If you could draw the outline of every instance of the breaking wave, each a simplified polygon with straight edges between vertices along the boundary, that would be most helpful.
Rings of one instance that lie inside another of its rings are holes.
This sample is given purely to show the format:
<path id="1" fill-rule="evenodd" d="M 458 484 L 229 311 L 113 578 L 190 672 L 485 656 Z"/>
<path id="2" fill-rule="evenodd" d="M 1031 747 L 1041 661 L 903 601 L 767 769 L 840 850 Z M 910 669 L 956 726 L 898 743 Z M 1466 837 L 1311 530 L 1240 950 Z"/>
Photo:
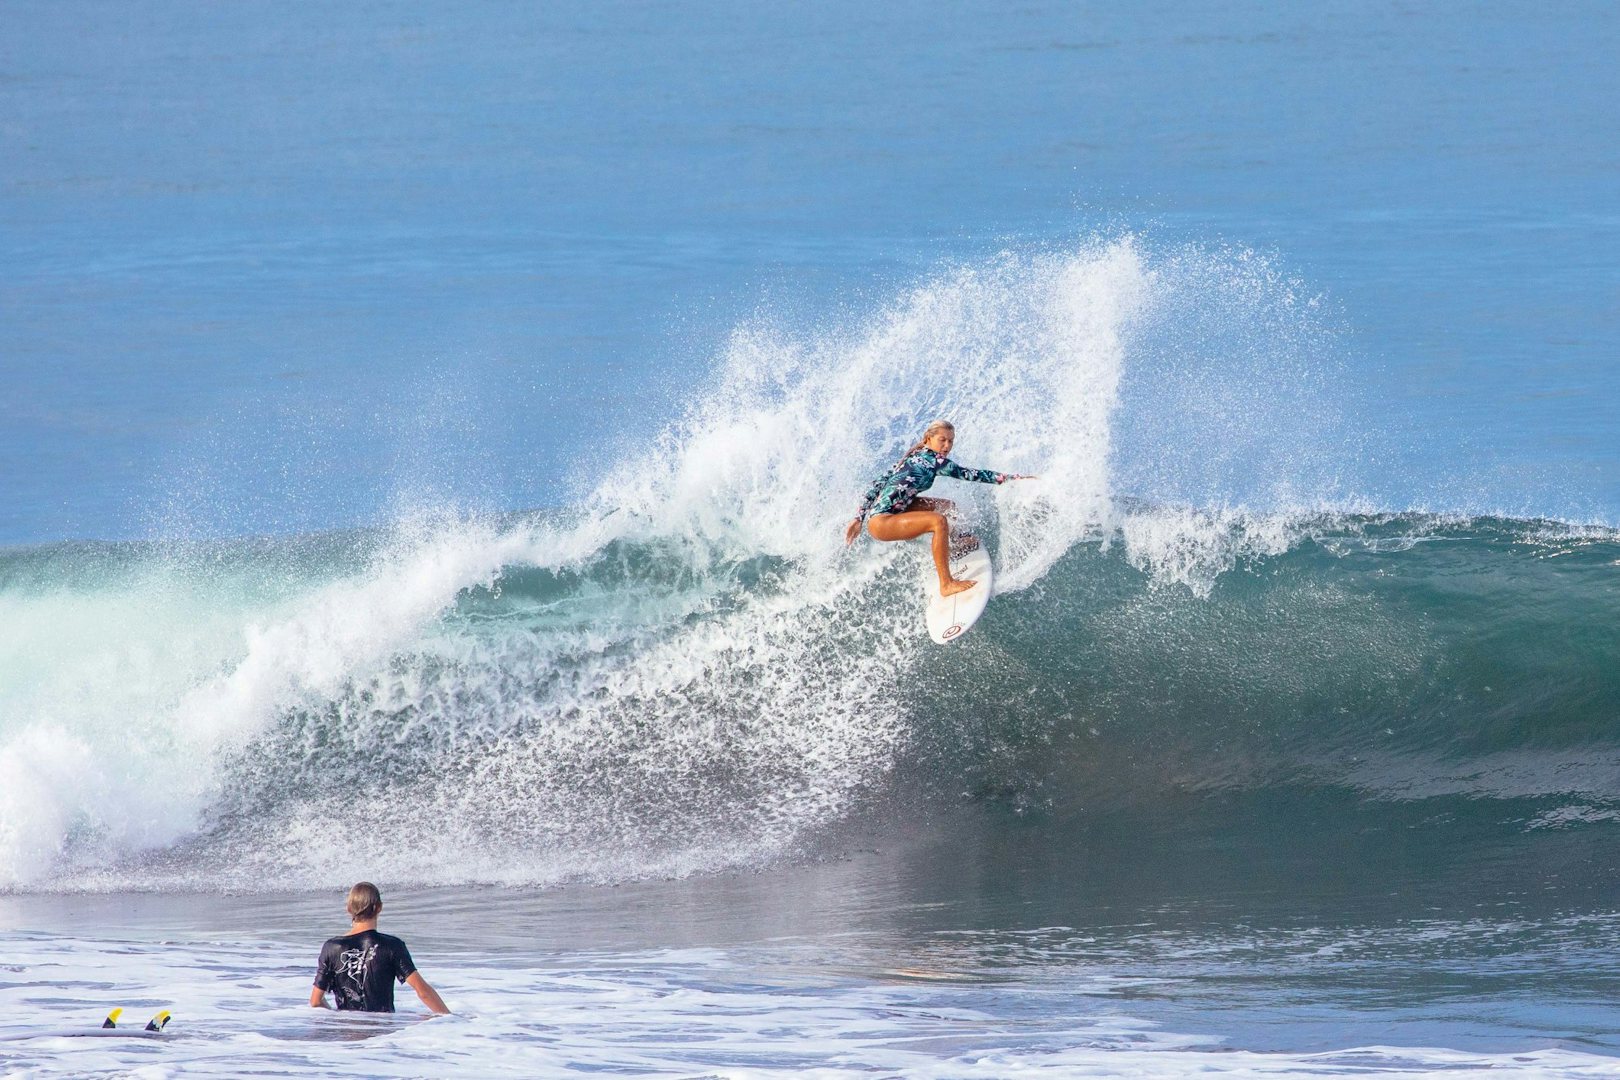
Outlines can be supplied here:
<path id="1" fill-rule="evenodd" d="M 1153 253 L 1129 237 L 952 270 L 846 326 L 797 335 L 763 322 L 738 329 L 680 420 L 647 437 L 634 433 L 578 506 L 490 520 L 443 514 L 367 531 L 255 540 L 59 545 L 0 553 L 0 888 L 323 887 L 364 875 L 414 883 L 611 881 L 763 865 L 813 852 L 889 791 L 897 772 L 924 779 L 916 799 L 961 788 L 1049 807 L 1129 806 L 1165 792 L 1324 784 L 1375 799 L 1544 799 L 1526 829 L 1620 816 L 1620 740 L 1614 737 L 1617 534 L 1548 522 L 1395 512 L 1356 490 L 1357 423 L 1333 388 L 1332 337 L 1295 286 L 1253 255 L 1192 250 Z M 920 632 L 924 556 L 918 545 L 838 544 L 856 495 L 932 416 L 954 419 L 963 464 L 1040 474 L 1038 481 L 949 491 L 995 549 L 1000 597 L 971 636 L 942 650 Z"/>

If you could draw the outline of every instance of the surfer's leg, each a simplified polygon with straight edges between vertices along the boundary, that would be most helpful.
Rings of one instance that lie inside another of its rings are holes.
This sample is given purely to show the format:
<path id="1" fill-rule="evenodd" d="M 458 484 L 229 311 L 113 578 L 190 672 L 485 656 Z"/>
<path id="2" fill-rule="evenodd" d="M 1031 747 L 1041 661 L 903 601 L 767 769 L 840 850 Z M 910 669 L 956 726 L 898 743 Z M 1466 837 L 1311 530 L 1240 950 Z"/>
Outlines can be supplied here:
<path id="1" fill-rule="evenodd" d="M 969 580 L 957 580 L 950 577 L 949 564 L 950 528 L 944 513 L 929 509 L 925 510 L 910 510 L 897 514 L 874 514 L 868 520 L 868 532 L 876 539 L 882 541 L 910 540 L 931 532 L 931 551 L 940 582 L 941 596 L 949 596 L 972 587 L 976 582 Z M 930 503 L 938 503 L 944 500 L 926 500 Z"/>
<path id="2" fill-rule="evenodd" d="M 949 539 L 949 557 L 959 557 L 975 549 L 980 545 L 977 537 L 973 533 L 957 531 L 956 526 L 957 518 L 956 505 L 948 500 L 929 497 L 918 497 L 912 502 L 912 507 L 932 511 L 943 515 L 951 525 L 951 531 Z"/>

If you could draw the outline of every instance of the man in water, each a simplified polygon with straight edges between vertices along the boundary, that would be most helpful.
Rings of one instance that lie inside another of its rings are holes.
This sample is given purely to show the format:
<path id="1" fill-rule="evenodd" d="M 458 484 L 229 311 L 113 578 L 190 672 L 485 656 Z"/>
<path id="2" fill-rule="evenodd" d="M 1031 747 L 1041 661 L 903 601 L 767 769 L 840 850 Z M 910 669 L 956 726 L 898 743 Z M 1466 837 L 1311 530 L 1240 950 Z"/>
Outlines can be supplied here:
<path id="1" fill-rule="evenodd" d="M 426 1007 L 436 1014 L 450 1013 L 437 992 L 416 969 L 405 943 L 399 938 L 377 932 L 376 923 L 383 905 L 376 885 L 360 881 L 348 893 L 347 910 L 353 923 L 347 935 L 331 938 L 323 945 L 310 998 L 311 1007 L 327 1008 L 326 993 L 331 991 L 339 1011 L 394 1012 L 393 983 L 395 979 L 411 986 Z"/>

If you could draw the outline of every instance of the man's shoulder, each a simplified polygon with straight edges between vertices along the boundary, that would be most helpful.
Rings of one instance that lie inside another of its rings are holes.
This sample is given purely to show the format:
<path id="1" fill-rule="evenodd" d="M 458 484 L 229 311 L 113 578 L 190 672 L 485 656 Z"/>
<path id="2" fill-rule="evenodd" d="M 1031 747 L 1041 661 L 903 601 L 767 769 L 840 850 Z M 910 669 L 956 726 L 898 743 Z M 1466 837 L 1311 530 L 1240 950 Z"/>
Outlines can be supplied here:
<path id="1" fill-rule="evenodd" d="M 367 930 L 359 933 L 335 936 L 327 940 L 322 946 L 322 955 L 334 954 L 347 950 L 370 947 L 382 947 L 408 951 L 407 947 L 401 938 L 375 930 Z"/>

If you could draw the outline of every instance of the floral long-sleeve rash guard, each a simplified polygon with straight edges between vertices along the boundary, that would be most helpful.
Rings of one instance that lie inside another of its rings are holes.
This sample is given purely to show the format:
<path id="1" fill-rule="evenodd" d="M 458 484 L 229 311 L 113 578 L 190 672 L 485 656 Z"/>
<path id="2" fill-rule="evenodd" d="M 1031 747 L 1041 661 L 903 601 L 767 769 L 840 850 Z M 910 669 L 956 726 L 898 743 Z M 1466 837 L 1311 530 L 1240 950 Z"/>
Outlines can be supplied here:
<path id="1" fill-rule="evenodd" d="M 858 518 L 863 521 L 873 514 L 903 513 L 913 504 L 920 493 L 930 488 L 938 474 L 966 481 L 1000 484 L 1009 478 L 1007 474 L 984 469 L 965 469 L 928 447 L 921 447 L 909 453 L 884 475 L 875 481 L 864 495 Z"/>

